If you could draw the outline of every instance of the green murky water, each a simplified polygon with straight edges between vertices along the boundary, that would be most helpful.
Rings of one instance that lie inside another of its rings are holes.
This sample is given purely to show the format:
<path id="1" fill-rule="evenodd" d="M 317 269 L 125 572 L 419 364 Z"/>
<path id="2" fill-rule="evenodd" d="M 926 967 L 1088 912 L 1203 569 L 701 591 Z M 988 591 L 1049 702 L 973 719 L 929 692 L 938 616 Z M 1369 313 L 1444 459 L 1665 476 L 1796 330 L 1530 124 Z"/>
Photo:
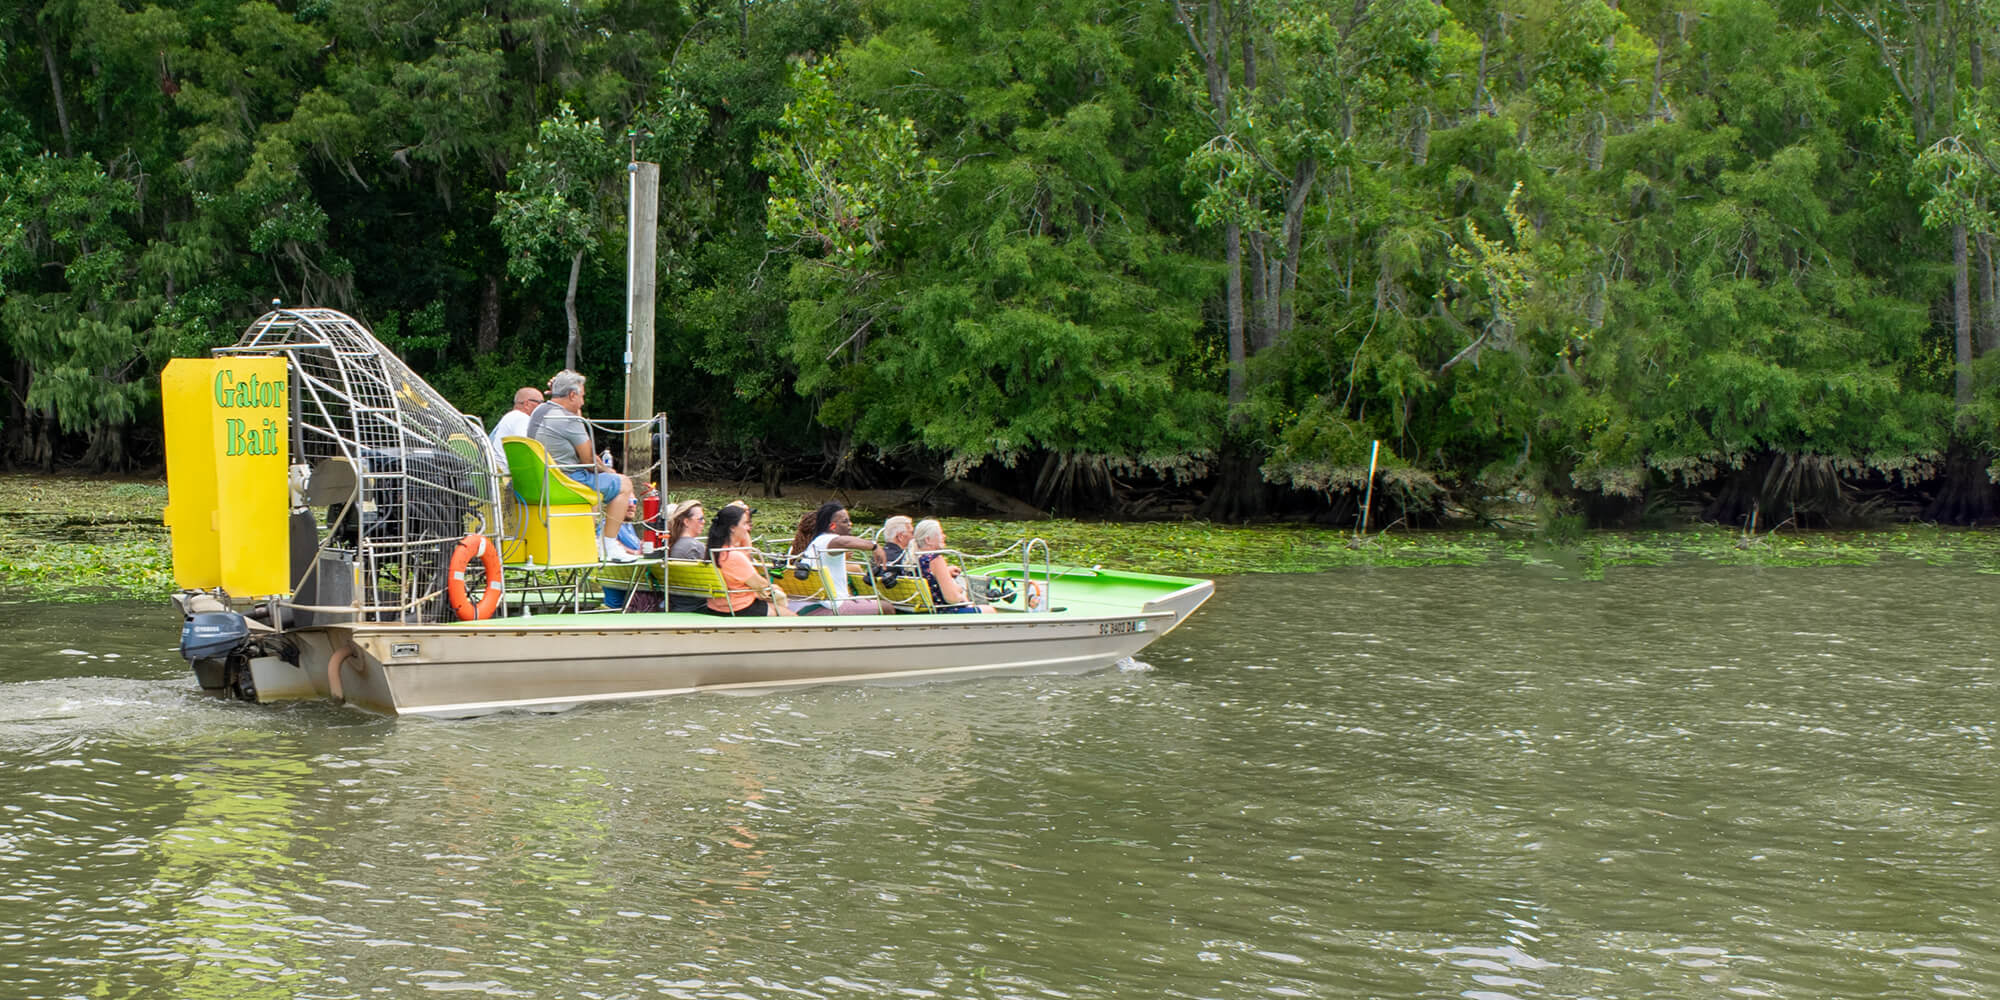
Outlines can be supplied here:
<path id="1" fill-rule="evenodd" d="M 1525 568 L 1394 570 L 1223 580 L 1210 606 L 1128 668 L 1076 676 L 683 699 L 456 722 L 382 720 L 318 706 L 255 707 L 202 698 L 175 653 L 171 616 L 139 605 L 0 607 L 0 992 L 17 997 L 398 997 L 440 992 L 553 997 L 1394 997 L 1989 996 L 2000 994 L 2000 681 L 1993 654 L 2000 636 L 1993 578 L 1912 564 L 1838 569 L 1673 568 L 1616 570 L 1594 583 Z"/>

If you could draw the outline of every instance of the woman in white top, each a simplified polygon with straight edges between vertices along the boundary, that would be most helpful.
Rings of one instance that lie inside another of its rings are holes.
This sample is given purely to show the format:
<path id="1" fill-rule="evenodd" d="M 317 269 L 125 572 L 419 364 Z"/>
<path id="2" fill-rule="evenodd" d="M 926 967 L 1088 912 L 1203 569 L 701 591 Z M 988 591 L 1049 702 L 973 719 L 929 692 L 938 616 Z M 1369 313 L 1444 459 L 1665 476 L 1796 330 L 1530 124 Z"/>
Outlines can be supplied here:
<path id="1" fill-rule="evenodd" d="M 847 556 L 849 552 L 867 552 L 878 569 L 885 565 L 885 557 L 878 542 L 851 535 L 851 516 L 844 506 L 836 501 L 827 501 L 815 512 L 813 538 L 805 548 L 804 557 L 814 569 L 822 571 L 822 579 L 829 592 L 826 598 L 801 602 L 800 614 L 872 615 L 893 613 L 893 606 L 877 598 L 854 598 L 848 589 Z"/>

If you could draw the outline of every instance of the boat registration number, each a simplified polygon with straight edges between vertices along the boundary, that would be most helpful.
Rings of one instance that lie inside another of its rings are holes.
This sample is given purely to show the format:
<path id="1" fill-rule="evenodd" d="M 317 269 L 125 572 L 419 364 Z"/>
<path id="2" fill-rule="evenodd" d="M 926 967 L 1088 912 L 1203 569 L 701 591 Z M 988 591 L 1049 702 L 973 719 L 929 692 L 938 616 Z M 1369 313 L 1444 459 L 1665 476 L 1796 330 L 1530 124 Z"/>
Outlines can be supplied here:
<path id="1" fill-rule="evenodd" d="M 1146 631 L 1146 620 L 1141 620 L 1100 623 L 1100 635 L 1120 635 L 1138 633 Z"/>

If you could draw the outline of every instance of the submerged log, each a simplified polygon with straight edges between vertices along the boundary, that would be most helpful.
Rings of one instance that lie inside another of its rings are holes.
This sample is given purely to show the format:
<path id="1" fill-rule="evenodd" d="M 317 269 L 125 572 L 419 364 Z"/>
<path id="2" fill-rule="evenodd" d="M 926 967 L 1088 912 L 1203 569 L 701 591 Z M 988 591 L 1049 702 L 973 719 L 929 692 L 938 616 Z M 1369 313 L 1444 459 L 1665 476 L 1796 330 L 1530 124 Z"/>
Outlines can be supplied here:
<path id="1" fill-rule="evenodd" d="M 1043 511 L 1016 497 L 961 479 L 954 479 L 944 482 L 944 487 L 962 495 L 986 508 L 1015 519 L 1042 519 L 1047 516 Z"/>

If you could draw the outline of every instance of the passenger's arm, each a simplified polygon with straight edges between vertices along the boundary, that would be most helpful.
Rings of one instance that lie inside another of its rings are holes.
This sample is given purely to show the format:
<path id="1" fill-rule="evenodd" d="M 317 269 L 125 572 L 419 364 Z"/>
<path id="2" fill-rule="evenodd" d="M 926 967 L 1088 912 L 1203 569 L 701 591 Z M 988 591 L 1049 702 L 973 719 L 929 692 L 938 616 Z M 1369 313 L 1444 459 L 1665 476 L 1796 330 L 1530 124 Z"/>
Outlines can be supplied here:
<path id="1" fill-rule="evenodd" d="M 775 604 L 785 603 L 784 595 L 764 574 L 748 553 L 739 550 L 725 555 L 718 565 L 726 589 L 733 593 L 746 593 Z"/>
<path id="2" fill-rule="evenodd" d="M 928 571 L 937 584 L 939 592 L 947 604 L 954 605 L 969 604 L 964 587 L 958 576 L 958 571 L 941 556 L 933 556 L 928 565 Z"/>
<path id="3" fill-rule="evenodd" d="M 593 472 L 608 472 L 615 471 L 600 461 L 594 446 L 594 440 L 586 430 L 581 442 L 577 444 L 579 462 Z"/>
<path id="4" fill-rule="evenodd" d="M 885 564 L 885 557 L 879 542 L 850 535 L 837 535 L 827 541 L 827 547 L 849 550 L 865 550 L 871 552 L 873 561 L 880 565 Z"/>

